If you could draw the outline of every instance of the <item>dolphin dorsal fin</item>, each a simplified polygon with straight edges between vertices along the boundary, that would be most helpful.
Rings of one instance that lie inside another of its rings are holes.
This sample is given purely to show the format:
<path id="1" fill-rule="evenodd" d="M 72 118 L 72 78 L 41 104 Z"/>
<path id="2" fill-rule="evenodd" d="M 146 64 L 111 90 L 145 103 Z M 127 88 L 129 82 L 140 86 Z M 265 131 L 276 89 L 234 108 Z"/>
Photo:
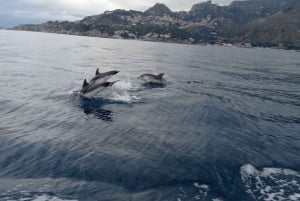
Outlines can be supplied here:
<path id="1" fill-rule="evenodd" d="M 158 78 L 162 79 L 162 78 L 164 75 L 164 73 L 161 73 L 157 75 L 158 77 Z"/>
<path id="2" fill-rule="evenodd" d="M 98 67 L 95 74 L 95 75 L 99 75 L 100 74 L 99 69 Z"/>
<path id="3" fill-rule="evenodd" d="M 83 87 L 85 87 L 89 85 L 86 79 L 85 78 L 82 86 Z"/>

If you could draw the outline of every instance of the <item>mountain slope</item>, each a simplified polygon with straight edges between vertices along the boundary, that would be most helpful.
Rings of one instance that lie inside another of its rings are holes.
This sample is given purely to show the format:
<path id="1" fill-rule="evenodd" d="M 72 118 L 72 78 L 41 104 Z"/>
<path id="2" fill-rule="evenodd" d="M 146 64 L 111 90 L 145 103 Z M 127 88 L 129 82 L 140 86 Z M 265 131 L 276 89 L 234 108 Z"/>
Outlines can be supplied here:
<path id="1" fill-rule="evenodd" d="M 164 4 L 156 3 L 155 5 L 144 12 L 147 15 L 161 16 L 164 15 L 171 15 L 172 13 L 172 11 Z"/>
<path id="2" fill-rule="evenodd" d="M 79 21 L 71 22 L 66 22 L 51 21 L 38 25 L 21 25 L 13 28 L 17 30 L 39 31 L 46 32 L 91 36 L 159 41 L 200 44 L 246 43 L 250 43 L 255 46 L 261 46 L 291 49 L 300 49 L 299 38 L 299 30 L 300 18 L 299 16 L 300 0 L 249 0 L 247 1 L 238 1 L 234 2 L 228 6 L 220 6 L 209 1 L 193 5 L 189 12 L 172 12 L 166 5 L 158 3 L 144 12 L 120 10 L 108 11 L 99 15 L 89 16 Z"/>
<path id="3" fill-rule="evenodd" d="M 276 47 L 288 49 L 292 49 L 296 48 L 299 49 L 300 45 L 300 25 L 299 21 L 300 17 L 300 8 L 291 10 L 285 13 L 279 13 L 263 19 L 257 20 L 253 22 L 247 27 L 245 29 L 244 37 L 250 41 L 253 45 L 257 46 Z"/>

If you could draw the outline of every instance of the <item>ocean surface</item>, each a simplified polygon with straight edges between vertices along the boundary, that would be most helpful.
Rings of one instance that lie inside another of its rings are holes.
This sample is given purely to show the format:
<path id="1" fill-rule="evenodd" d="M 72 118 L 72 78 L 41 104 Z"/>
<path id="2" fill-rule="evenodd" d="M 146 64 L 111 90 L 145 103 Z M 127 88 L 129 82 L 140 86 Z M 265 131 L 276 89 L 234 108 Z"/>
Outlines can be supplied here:
<path id="1" fill-rule="evenodd" d="M 40 33 L 2 30 L 0 37 L 0 201 L 7 201 L 100 201 L 104 200 L 127 201 L 257 201 L 300 200 L 300 53 L 295 51 L 264 49 L 245 49 L 233 47 L 199 46 L 97 38 Z M 88 99 L 78 95 L 84 78 L 92 79 L 97 67 L 102 72 L 119 69 L 120 73 L 110 79 L 119 81 L 111 88 L 107 88 L 96 97 Z M 136 77 L 145 73 L 165 73 L 164 86 L 148 86 Z"/>

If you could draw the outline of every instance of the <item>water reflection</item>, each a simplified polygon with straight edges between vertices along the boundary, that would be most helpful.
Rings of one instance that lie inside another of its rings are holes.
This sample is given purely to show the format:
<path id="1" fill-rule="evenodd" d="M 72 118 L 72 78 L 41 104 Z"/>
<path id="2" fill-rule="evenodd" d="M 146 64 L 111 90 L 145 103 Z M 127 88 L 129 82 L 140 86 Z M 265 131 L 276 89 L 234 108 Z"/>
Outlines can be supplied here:
<path id="1" fill-rule="evenodd" d="M 112 102 L 104 99 L 102 98 L 94 98 L 90 99 L 88 98 L 80 97 L 79 103 L 79 107 L 83 110 L 84 114 L 89 118 L 94 118 L 99 119 L 103 121 L 110 122 L 114 121 L 113 120 L 112 115 L 113 117 L 113 112 L 110 110 L 102 108 L 106 105 L 111 104 L 112 104 Z"/>

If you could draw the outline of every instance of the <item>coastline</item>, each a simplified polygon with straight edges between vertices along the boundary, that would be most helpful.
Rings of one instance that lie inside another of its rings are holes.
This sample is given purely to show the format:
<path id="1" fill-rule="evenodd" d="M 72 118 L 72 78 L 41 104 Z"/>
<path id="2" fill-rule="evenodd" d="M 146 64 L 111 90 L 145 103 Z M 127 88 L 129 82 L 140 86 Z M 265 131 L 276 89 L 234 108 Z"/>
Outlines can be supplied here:
<path id="1" fill-rule="evenodd" d="M 254 46 L 251 44 L 247 42 L 233 43 L 234 44 L 228 43 L 217 43 L 213 44 L 207 43 L 194 43 L 189 41 L 169 40 L 156 39 L 150 38 L 152 39 L 134 38 L 127 38 L 107 36 L 91 35 L 87 34 L 75 33 L 65 33 L 55 32 L 41 31 L 27 30 L 23 30 L 11 28 L 3 28 L 5 29 L 0 29 L 0 30 L 17 31 L 33 32 L 42 33 L 58 34 L 62 35 L 81 36 L 85 37 L 102 38 L 127 40 L 138 41 L 162 43 L 181 44 L 189 45 L 208 46 L 232 47 L 252 49 L 257 48 L 269 49 L 280 50 L 289 50 L 293 51 L 300 52 L 300 49 L 294 48 L 283 48 L 276 46 Z"/>

